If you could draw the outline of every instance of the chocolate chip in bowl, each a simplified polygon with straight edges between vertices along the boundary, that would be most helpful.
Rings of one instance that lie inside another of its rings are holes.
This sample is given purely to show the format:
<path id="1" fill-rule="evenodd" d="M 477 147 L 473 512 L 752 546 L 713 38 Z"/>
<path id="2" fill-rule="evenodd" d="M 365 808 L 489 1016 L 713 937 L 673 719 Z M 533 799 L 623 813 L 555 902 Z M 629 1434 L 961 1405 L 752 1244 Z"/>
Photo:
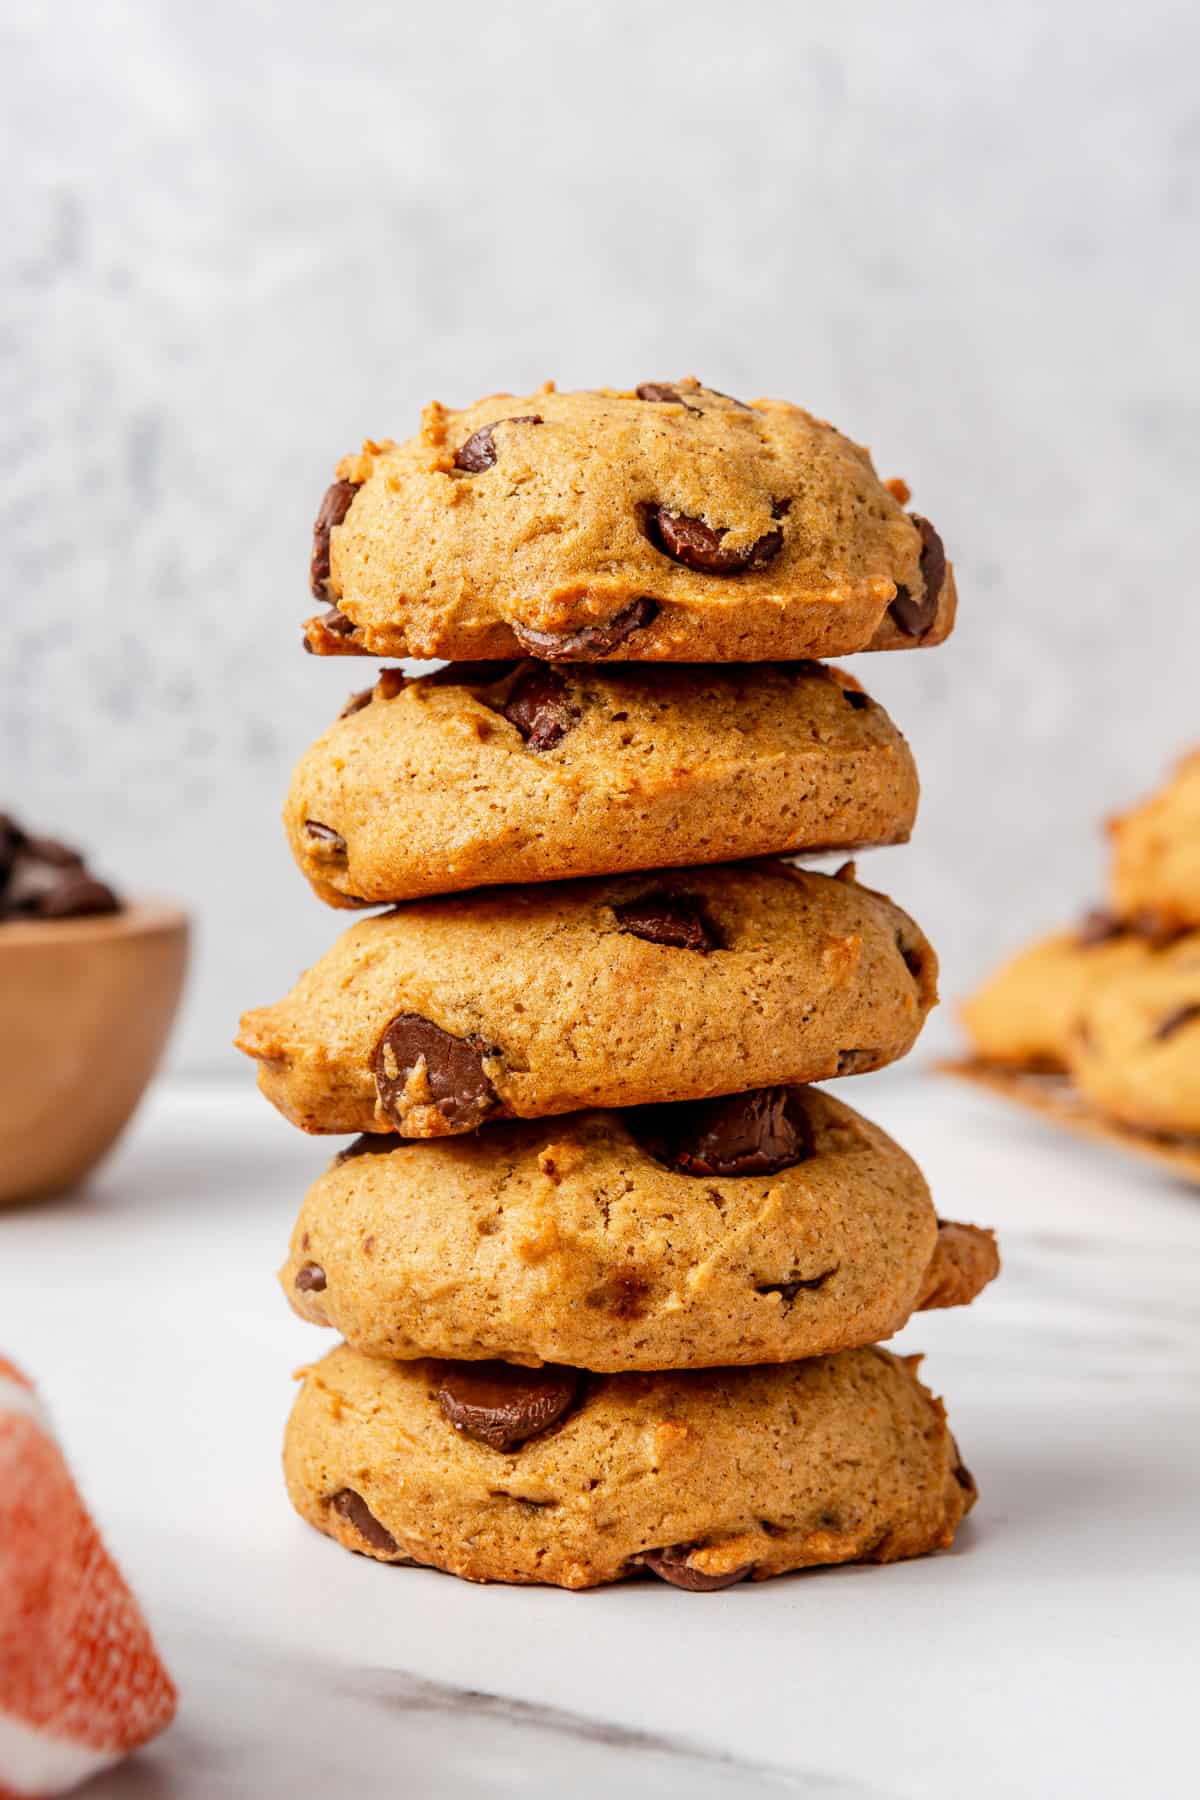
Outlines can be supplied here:
<path id="1" fill-rule="evenodd" d="M 0 1204 L 69 1190 L 95 1166 L 127 1124 L 157 1066 L 177 1007 L 187 958 L 188 925 L 185 914 L 173 904 L 126 900 L 91 870 L 81 853 L 56 839 L 32 833 L 9 814 L 0 814 L 0 1088 L 6 1099 L 0 1111 Z"/>

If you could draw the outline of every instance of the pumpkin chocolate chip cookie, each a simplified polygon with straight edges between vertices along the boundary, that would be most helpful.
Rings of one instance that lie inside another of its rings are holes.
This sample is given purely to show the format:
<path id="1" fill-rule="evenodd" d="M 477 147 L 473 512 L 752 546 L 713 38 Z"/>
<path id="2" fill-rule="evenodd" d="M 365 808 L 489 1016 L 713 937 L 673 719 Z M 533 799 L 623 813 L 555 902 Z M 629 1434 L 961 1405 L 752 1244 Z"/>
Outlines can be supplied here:
<path id="1" fill-rule="evenodd" d="M 1144 802 L 1109 823 L 1113 857 L 1111 881 L 1112 904 L 1121 917 L 1142 921 L 1161 930 L 1200 926 L 1200 749 L 1181 759 L 1168 783 Z"/>
<path id="2" fill-rule="evenodd" d="M 394 1132 L 421 1139 L 469 1131 L 488 1120 L 701 1098 L 757 1086 L 800 1083 L 880 1067 L 908 1051 L 936 997 L 936 958 L 919 928 L 893 902 L 850 879 L 817 875 L 769 861 L 491 891 L 411 903 L 353 925 L 280 1003 L 244 1015 L 237 1046 L 259 1061 L 260 1088 L 293 1122 L 312 1132 Z"/>
<path id="3" fill-rule="evenodd" d="M 1064 1070 L 1070 1061 L 1070 1039 L 1079 1016 L 1091 997 L 1104 989 L 1120 972 L 1149 965 L 1154 955 L 1153 943 L 1106 914 L 1094 913 L 1077 929 L 1050 934 L 1025 947 L 999 968 L 960 1007 L 960 1018 L 975 1054 L 990 1063 L 1048 1072 Z"/>
<path id="4" fill-rule="evenodd" d="M 284 818 L 294 856 L 317 893 L 334 906 L 395 901 L 501 883 L 547 881 L 657 866 L 734 860 L 748 856 L 906 841 L 915 815 L 919 785 L 909 748 L 885 712 L 849 677 L 817 664 L 716 666 L 557 665 L 529 662 L 452 667 L 412 681 L 389 668 L 306 753 L 294 773 Z"/>
<path id="5" fill-rule="evenodd" d="M 599 1371 L 648 1370 L 786 1361 L 868 1344 L 895 1334 L 918 1307 L 965 1304 L 999 1271 L 992 1233 L 938 1221 L 919 1168 L 885 1133 L 832 1097 L 810 1088 L 779 1088 L 712 1101 L 491 1125 L 476 1134 L 396 1147 L 395 1136 L 361 1138 L 318 1179 L 305 1200 L 280 1279 L 293 1308 L 311 1323 L 333 1326 L 358 1350 L 386 1357 L 500 1358 L 519 1364 L 564 1363 Z"/>
<path id="6" fill-rule="evenodd" d="M 776 1366 L 648 1374 L 590 1375 L 565 1367 L 518 1371 L 502 1363 L 390 1362 L 341 1346 L 306 1372 L 286 1433 L 284 1465 L 291 1500 L 305 1520 L 346 1547 L 381 1560 L 432 1565 L 468 1579 L 586 1588 L 644 1572 L 690 1591 L 708 1591 L 805 1567 L 856 1561 L 887 1562 L 948 1547 L 976 1492 L 946 1424 L 943 1406 L 918 1381 L 915 1358 L 898 1358 L 874 1346 Z"/>
<path id="7" fill-rule="evenodd" d="M 461 411 L 430 405 L 416 439 L 371 443 L 342 462 L 317 514 L 311 565 L 312 588 L 329 610 L 307 626 L 306 643 L 316 653 L 489 659 L 528 656 L 554 661 L 727 662 L 781 660 L 935 644 L 949 635 L 955 613 L 955 580 L 936 529 L 895 497 L 901 485 L 880 482 L 866 450 L 794 405 L 772 399 L 743 404 L 689 379 L 635 389 L 491 396 Z"/>
<path id="8" fill-rule="evenodd" d="M 1104 987 L 1093 992 L 1081 1008 L 1068 1045 L 1069 1068 L 1079 1093 L 1103 1114 L 1136 1129 L 1165 1136 L 1194 1137 L 1200 1135 L 1200 933 L 1192 933 L 1139 964 L 1116 973 Z"/>

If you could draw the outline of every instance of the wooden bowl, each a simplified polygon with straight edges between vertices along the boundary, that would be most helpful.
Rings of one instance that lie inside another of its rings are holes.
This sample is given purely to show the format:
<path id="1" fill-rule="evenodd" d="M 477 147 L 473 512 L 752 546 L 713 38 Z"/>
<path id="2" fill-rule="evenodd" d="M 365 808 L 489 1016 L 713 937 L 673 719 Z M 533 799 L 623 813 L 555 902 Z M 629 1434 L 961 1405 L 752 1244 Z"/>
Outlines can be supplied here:
<path id="1" fill-rule="evenodd" d="M 187 960 L 189 923 L 183 910 L 167 903 L 141 902 L 113 914 L 56 921 L 10 921 L 0 924 L 0 1204 L 69 1190 L 99 1162 L 131 1118 L 159 1062 L 178 1005 Z"/>

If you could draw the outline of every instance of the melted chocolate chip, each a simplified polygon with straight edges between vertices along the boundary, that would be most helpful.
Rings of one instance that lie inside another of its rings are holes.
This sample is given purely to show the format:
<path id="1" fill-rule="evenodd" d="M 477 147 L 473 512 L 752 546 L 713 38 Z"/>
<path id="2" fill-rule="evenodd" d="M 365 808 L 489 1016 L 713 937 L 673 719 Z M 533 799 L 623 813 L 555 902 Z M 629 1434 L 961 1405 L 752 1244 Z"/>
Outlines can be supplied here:
<path id="1" fill-rule="evenodd" d="M 646 1551 L 641 1560 L 656 1576 L 672 1585 L 690 1592 L 714 1592 L 733 1586 L 751 1574 L 754 1564 L 744 1564 L 725 1575 L 710 1575 L 689 1566 L 687 1557 L 695 1546 L 684 1544 Z"/>
<path id="2" fill-rule="evenodd" d="M 705 1102 L 688 1102 L 636 1109 L 627 1116 L 630 1127 L 648 1152 L 676 1172 L 692 1176 L 737 1177 L 775 1173 L 810 1158 L 815 1148 L 811 1126 L 799 1090 L 778 1085 Z"/>
<path id="3" fill-rule="evenodd" d="M 668 384 L 654 383 L 643 383 L 637 387 L 636 392 L 639 399 L 648 402 L 668 404 L 678 404 L 694 415 L 702 416 L 701 410 L 684 400 L 675 387 Z"/>
<path id="4" fill-rule="evenodd" d="M 1165 1041 L 1200 1018 L 1200 1001 L 1182 1005 L 1175 1009 L 1162 1020 L 1152 1034 L 1154 1041 Z"/>
<path id="5" fill-rule="evenodd" d="M 405 1088 L 414 1072 L 423 1065 L 426 1090 L 414 1103 L 435 1106 L 453 1131 L 472 1130 L 498 1106 L 496 1093 L 482 1066 L 490 1051 L 477 1037 L 457 1038 L 419 1014 L 403 1013 L 392 1019 L 378 1040 L 372 1057 L 372 1068 L 380 1101 L 385 1111 L 403 1129 Z"/>
<path id="6" fill-rule="evenodd" d="M 827 1270 L 814 1277 L 806 1278 L 795 1276 L 781 1282 L 756 1284 L 755 1291 L 760 1294 L 780 1294 L 786 1308 L 790 1306 L 800 1291 L 818 1291 L 837 1271 L 836 1267 Z"/>
<path id="7" fill-rule="evenodd" d="M 924 956 L 922 951 L 915 945 L 907 943 L 901 934 L 897 933 L 896 940 L 898 948 L 906 967 L 915 980 L 921 980 L 924 968 Z"/>
<path id="8" fill-rule="evenodd" d="M 369 1133 L 360 1135 L 340 1150 L 334 1160 L 335 1166 L 364 1155 L 384 1154 L 398 1147 L 398 1141 L 394 1135 L 386 1133 L 380 1134 Z"/>
<path id="9" fill-rule="evenodd" d="M 351 653 L 342 651 L 336 640 L 352 637 L 356 629 L 355 623 L 336 606 L 330 605 L 321 616 L 308 620 L 302 642 L 306 653 L 336 654 Z"/>
<path id="10" fill-rule="evenodd" d="M 494 466 L 498 458 L 493 434 L 498 425 L 505 423 L 527 423 L 535 426 L 544 422 L 540 415 L 520 415 L 495 421 L 477 430 L 457 450 L 454 457 L 455 468 L 468 473 L 480 473 Z"/>
<path id="11" fill-rule="evenodd" d="M 847 1076 L 862 1072 L 870 1072 L 879 1066 L 879 1051 L 868 1048 L 856 1048 L 840 1051 L 838 1055 L 837 1076 Z"/>
<path id="12" fill-rule="evenodd" d="M 331 484 L 323 496 L 314 525 L 310 568 L 311 592 L 319 599 L 330 598 L 330 537 L 332 529 L 342 524 L 357 493 L 359 484 L 340 480 Z"/>
<path id="13" fill-rule="evenodd" d="M 872 703 L 868 695 L 861 690 L 852 688 L 843 688 L 842 692 L 845 702 L 855 710 L 867 710 Z"/>
<path id="14" fill-rule="evenodd" d="M 436 1396 L 442 1411 L 458 1432 L 505 1454 L 548 1429 L 562 1418 L 574 1401 L 581 1381 L 578 1370 L 548 1364 L 535 1370 L 517 1367 L 500 1361 L 442 1364 Z"/>
<path id="15" fill-rule="evenodd" d="M 374 691 L 373 687 L 368 687 L 351 695 L 339 714 L 339 718 L 345 718 L 353 715 L 363 710 L 371 703 Z"/>
<path id="16" fill-rule="evenodd" d="M 312 843 L 321 845 L 324 854 L 333 857 L 344 857 L 347 852 L 346 840 L 333 828 L 319 821 L 312 819 L 305 819 L 303 828 L 305 835 Z"/>
<path id="17" fill-rule="evenodd" d="M 314 1262 L 306 1262 L 298 1269 L 294 1279 L 294 1287 L 301 1292 L 324 1292 L 327 1285 L 326 1273 L 320 1265 Z"/>
<path id="18" fill-rule="evenodd" d="M 727 401 L 739 410 L 748 411 L 754 410 L 748 404 L 735 397 L 718 390 L 705 387 L 704 391 Z"/>
<path id="19" fill-rule="evenodd" d="M 398 1548 L 396 1541 L 378 1519 L 374 1516 L 361 1496 L 353 1489 L 345 1488 L 333 1494 L 329 1500 L 329 1505 L 356 1530 L 365 1543 L 378 1552 L 388 1555 L 394 1555 Z"/>
<path id="20" fill-rule="evenodd" d="M 1128 927 L 1112 913 L 1103 908 L 1094 908 L 1086 914 L 1076 933 L 1075 942 L 1078 948 L 1088 948 L 1112 941 L 1126 934 Z"/>
<path id="21" fill-rule="evenodd" d="M 659 612 L 658 603 L 647 597 L 639 597 L 604 624 L 587 626 L 568 634 L 539 631 L 513 622 L 513 634 L 527 654 L 547 661 L 564 660 L 591 661 L 603 658 L 635 632 L 650 625 Z"/>
<path id="22" fill-rule="evenodd" d="M 957 1461 L 952 1471 L 952 1477 L 964 1492 L 974 1496 L 977 1492 L 977 1487 L 973 1475 L 963 1462 Z"/>
<path id="23" fill-rule="evenodd" d="M 503 716 L 516 727 L 530 749 L 536 752 L 548 750 L 557 745 L 580 716 L 578 709 L 570 704 L 566 680 L 555 668 L 542 663 L 524 669 L 513 684 L 501 709 Z"/>
<path id="24" fill-rule="evenodd" d="M 655 548 L 694 571 L 726 576 L 765 566 L 777 557 L 783 546 L 782 527 L 772 529 L 747 546 L 735 547 L 724 544 L 727 530 L 710 527 L 703 520 L 660 506 L 648 507 L 645 514 L 646 533 Z M 790 502 L 775 502 L 774 517 L 783 517 Z"/>
<path id="25" fill-rule="evenodd" d="M 896 594 L 888 608 L 894 621 L 906 635 L 919 639 L 934 622 L 946 572 L 946 558 L 941 538 L 931 522 L 913 513 L 910 518 L 919 530 L 922 540 L 920 559 L 923 593 L 920 600 L 914 600 L 906 587 L 898 585 Z"/>
<path id="26" fill-rule="evenodd" d="M 694 951 L 704 954 L 722 947 L 721 940 L 706 914 L 703 901 L 692 896 L 657 891 L 617 905 L 613 909 L 622 933 L 635 936 L 657 945 Z"/>

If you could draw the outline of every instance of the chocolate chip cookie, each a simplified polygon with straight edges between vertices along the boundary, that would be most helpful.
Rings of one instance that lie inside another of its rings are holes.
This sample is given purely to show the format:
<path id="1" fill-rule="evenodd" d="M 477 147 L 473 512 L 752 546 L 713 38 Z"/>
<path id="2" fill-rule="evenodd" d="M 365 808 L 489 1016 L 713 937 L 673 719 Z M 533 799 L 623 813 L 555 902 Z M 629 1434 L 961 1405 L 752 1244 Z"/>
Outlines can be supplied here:
<path id="1" fill-rule="evenodd" d="M 851 678 L 817 664 L 709 667 L 555 665 L 526 661 L 518 665 L 457 666 L 411 681 L 389 668 L 304 755 L 294 774 L 284 818 L 294 856 L 317 893 L 333 905 L 395 901 L 514 881 L 539 881 L 801 850 L 838 849 L 906 841 L 915 815 L 919 785 L 910 751 L 889 718 Z"/>
<path id="2" fill-rule="evenodd" d="M 1109 823 L 1112 851 L 1111 894 L 1114 907 L 1122 917 L 1145 921 L 1160 929 L 1200 927 L 1200 749 L 1180 760 L 1168 784 L 1141 804 Z"/>
<path id="3" fill-rule="evenodd" d="M 861 1561 L 887 1562 L 948 1547 L 976 1495 L 938 1402 L 916 1377 L 917 1358 L 898 1358 L 874 1346 L 776 1366 L 653 1374 L 586 1375 L 573 1369 L 514 1370 L 504 1365 L 384 1361 L 341 1346 L 306 1372 L 286 1433 L 284 1465 L 291 1500 L 304 1519 L 345 1546 L 383 1561 L 425 1563 L 471 1580 L 550 1584 L 578 1590 L 641 1573 L 701 1593 L 814 1565 Z"/>
<path id="4" fill-rule="evenodd" d="M 960 1006 L 960 1018 L 975 1053 L 987 1062 L 1048 1072 L 1064 1070 L 1070 1061 L 1069 1044 L 1077 1019 L 1089 1000 L 1122 972 L 1146 966 L 1155 954 L 1151 941 L 1106 915 L 1093 913 L 1080 927 L 1041 938 L 1012 957 Z"/>
<path id="5" fill-rule="evenodd" d="M 690 380 L 644 383 L 637 390 L 491 396 L 461 411 L 430 405 L 417 438 L 371 443 L 342 462 L 317 514 L 311 564 L 312 589 L 328 609 L 308 625 L 305 642 L 315 653 L 488 659 L 527 656 L 554 661 L 733 662 L 818 657 L 935 644 L 949 635 L 955 612 L 954 577 L 935 527 L 902 505 L 903 484 L 880 482 L 866 450 L 794 405 L 769 399 L 747 405 Z"/>
<path id="6" fill-rule="evenodd" d="M 494 1119 L 702 1098 L 762 1085 L 793 1084 L 881 1067 L 908 1051 L 936 997 L 936 957 L 920 930 L 893 902 L 852 880 L 809 873 L 770 861 L 508 889 L 406 904 L 353 925 L 280 1003 L 244 1015 L 237 1046 L 258 1060 L 261 1090 L 296 1124 L 312 1132 L 396 1132 L 413 1139 L 465 1132 Z"/>
<path id="7" fill-rule="evenodd" d="M 1139 965 L 1120 970 L 1081 1007 L 1068 1047 L 1069 1068 L 1079 1093 L 1104 1114 L 1136 1129 L 1168 1136 L 1200 1136 L 1200 933 L 1191 933 Z"/>
<path id="8" fill-rule="evenodd" d="M 780 1088 L 711 1101 L 493 1125 L 476 1134 L 396 1147 L 396 1137 L 359 1138 L 315 1183 L 303 1206 L 280 1279 L 294 1310 L 313 1323 L 334 1326 L 356 1349 L 387 1357 L 501 1358 L 514 1363 L 562 1362 L 599 1371 L 662 1369 L 794 1360 L 890 1338 L 918 1307 L 967 1303 L 1000 1266 L 991 1232 L 938 1222 L 920 1170 L 884 1132 L 816 1088 Z"/>

